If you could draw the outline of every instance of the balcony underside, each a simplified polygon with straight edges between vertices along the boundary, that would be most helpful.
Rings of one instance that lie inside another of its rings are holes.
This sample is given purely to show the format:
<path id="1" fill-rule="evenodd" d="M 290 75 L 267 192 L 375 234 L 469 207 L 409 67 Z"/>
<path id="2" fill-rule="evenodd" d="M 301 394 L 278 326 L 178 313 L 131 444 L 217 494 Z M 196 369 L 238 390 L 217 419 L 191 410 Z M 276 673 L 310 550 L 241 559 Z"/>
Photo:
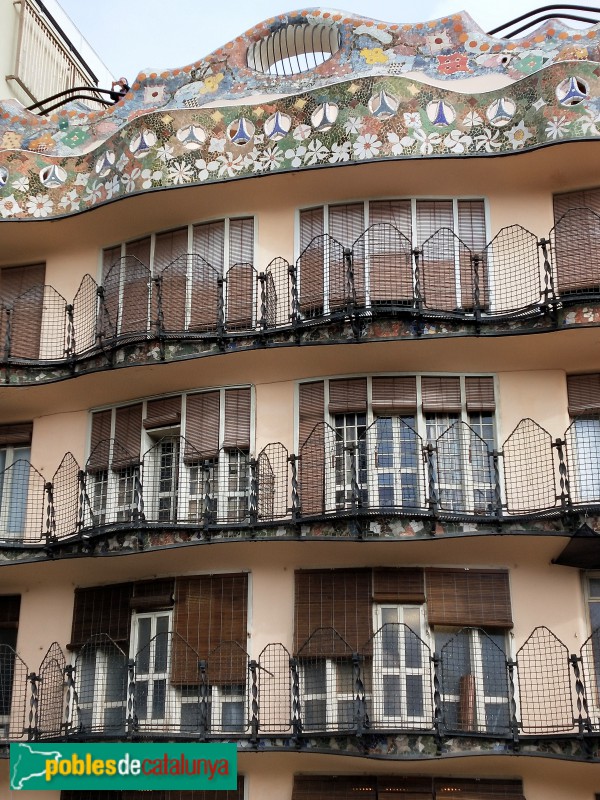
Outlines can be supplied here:
<path id="1" fill-rule="evenodd" d="M 19 386 L 36 385 L 55 382 L 89 374 L 128 367 L 183 361 L 217 355 L 305 346 L 402 341 L 429 341 L 439 339 L 505 337 L 600 327 L 600 298 L 591 303 L 573 305 L 554 309 L 540 309 L 512 317 L 476 319 L 473 315 L 456 313 L 420 314 L 411 309 L 385 309 L 333 314 L 327 317 L 301 321 L 295 325 L 277 329 L 235 333 L 174 334 L 167 337 L 158 337 L 145 333 L 133 334 L 105 341 L 102 346 L 78 357 L 52 360 L 14 359 L 0 361 L 0 383 Z"/>

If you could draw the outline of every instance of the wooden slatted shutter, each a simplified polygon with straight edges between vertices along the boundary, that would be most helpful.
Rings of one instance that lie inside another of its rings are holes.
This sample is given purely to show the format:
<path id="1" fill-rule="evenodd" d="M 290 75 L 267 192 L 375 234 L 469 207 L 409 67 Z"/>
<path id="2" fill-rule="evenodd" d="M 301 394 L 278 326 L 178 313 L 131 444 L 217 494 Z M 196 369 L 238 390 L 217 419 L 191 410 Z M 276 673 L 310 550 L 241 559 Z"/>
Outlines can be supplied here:
<path id="1" fill-rule="evenodd" d="M 249 387 L 239 389 L 229 389 L 225 391 L 225 419 L 223 448 L 249 451 L 250 447 L 251 403 L 251 391 Z"/>
<path id="2" fill-rule="evenodd" d="M 224 269 L 225 251 L 225 222 L 222 220 L 193 226 L 193 252 L 198 254 L 214 268 L 218 272 L 222 274 Z"/>
<path id="3" fill-rule="evenodd" d="M 110 409 L 105 411 L 97 412 L 92 415 L 92 423 L 90 449 L 90 455 L 87 465 L 87 471 L 92 472 L 107 470 L 109 465 L 110 449 L 111 427 L 112 413 Z"/>
<path id="4" fill-rule="evenodd" d="M 299 384 L 299 447 L 300 449 L 313 430 L 315 426 L 324 421 L 324 381 L 319 381 L 315 382 Z"/>
<path id="5" fill-rule="evenodd" d="M 295 775 L 292 796 L 292 800 L 377 800 L 376 778 L 365 776 L 359 776 L 339 775 L 334 777 L 315 775 Z"/>
<path id="6" fill-rule="evenodd" d="M 17 357 L 35 359 L 39 357 L 44 298 L 45 264 L 0 269 L 0 306 L 11 306 L 13 310 L 11 321 L 11 354 Z M 4 348 L 6 336 L 6 316 L 3 312 L 0 317 L 0 347 Z"/>
<path id="7" fill-rule="evenodd" d="M 484 200 L 459 200 L 457 204 L 458 232 L 459 237 L 472 253 L 483 254 L 487 243 Z M 460 247 L 459 259 L 460 263 L 460 276 L 461 308 L 470 310 L 474 304 L 474 283 L 473 270 L 469 253 Z M 486 265 L 480 260 L 479 267 L 479 302 L 481 306 L 487 306 L 487 278 Z"/>
<path id="8" fill-rule="evenodd" d="M 148 325 L 148 309 L 151 241 L 149 237 L 126 244 L 126 258 L 121 261 L 121 272 L 120 333 L 144 332 Z"/>
<path id="9" fill-rule="evenodd" d="M 372 382 L 372 411 L 377 414 L 391 413 L 410 413 L 415 411 L 417 407 L 417 393 L 416 378 L 412 376 L 405 377 L 373 377 Z"/>
<path id="10" fill-rule="evenodd" d="M 331 380 L 329 384 L 329 413 L 333 415 L 337 414 L 356 413 L 366 413 L 367 409 L 367 382 L 366 378 Z"/>
<path id="11" fill-rule="evenodd" d="M 329 206 L 329 221 L 328 225 L 329 235 L 344 248 L 352 248 L 354 243 L 365 231 L 364 203 Z M 339 307 L 345 305 L 349 296 L 349 291 L 347 275 L 347 268 L 340 247 L 330 242 L 329 275 L 329 295 L 331 308 Z M 364 264 L 355 259 L 354 266 L 354 286 L 356 301 L 364 304 L 365 296 L 365 275 Z"/>
<path id="12" fill-rule="evenodd" d="M 181 421 L 181 396 L 174 396 L 176 397 L 161 398 L 149 401 L 148 400 L 146 417 L 143 422 L 143 428 L 148 429 L 179 425 Z"/>
<path id="13" fill-rule="evenodd" d="M 518 780 L 451 778 L 439 778 L 435 777 L 434 782 L 436 797 L 459 797 L 463 800 L 524 800 L 522 781 Z"/>
<path id="14" fill-rule="evenodd" d="M 14 629 L 18 628 L 20 612 L 20 605 L 21 599 L 20 595 L 4 595 L 0 597 L 0 629 Z"/>
<path id="15" fill-rule="evenodd" d="M 7 267 L 0 270 L 0 298 L 3 305 L 11 305 L 16 298 L 26 293 L 35 287 L 39 287 L 44 285 L 45 275 L 45 264 L 32 265 L 16 267 Z"/>
<path id="16" fill-rule="evenodd" d="M 174 685 L 198 684 L 198 664 L 190 657 L 188 645 L 203 659 L 208 660 L 209 682 L 214 685 L 243 684 L 246 680 L 247 610 L 248 578 L 246 574 L 210 575 L 181 578 L 176 579 L 175 600 L 173 657 L 171 678 Z M 216 647 L 234 641 L 239 647 L 220 648 L 214 653 Z"/>
<path id="17" fill-rule="evenodd" d="M 174 590 L 175 584 L 174 579 L 157 579 L 157 580 L 137 582 L 133 584 L 133 593 L 129 604 L 131 609 L 139 613 L 172 608 L 174 603 Z"/>
<path id="18" fill-rule="evenodd" d="M 145 238 L 130 242 L 125 244 L 125 252 L 126 256 L 132 256 L 136 258 L 145 266 L 149 269 L 150 263 L 151 241 L 150 237 L 145 237 Z"/>
<path id="19" fill-rule="evenodd" d="M 4 447 L 11 446 L 21 446 L 31 444 L 33 423 L 29 423 L 25 423 L 6 425 L 0 425 L 0 446 Z"/>
<path id="20" fill-rule="evenodd" d="M 254 218 L 230 219 L 229 226 L 229 269 L 227 275 L 227 325 L 241 328 L 247 328 L 252 326 L 253 306 L 254 271 L 252 266 L 254 262 Z"/>
<path id="21" fill-rule="evenodd" d="M 421 604 L 425 602 L 425 594 L 424 571 L 418 568 L 374 568 L 373 573 L 373 602 Z"/>
<path id="22" fill-rule="evenodd" d="M 312 244 L 313 240 L 324 235 L 324 212 L 323 207 L 300 211 L 300 244 L 299 273 L 298 277 L 299 285 L 299 301 L 301 310 L 305 313 L 319 313 L 323 310 L 324 294 L 324 246 L 322 237 Z M 311 246 L 309 250 L 305 254 L 305 250 Z"/>
<path id="23" fill-rule="evenodd" d="M 600 373 L 567 376 L 567 386 L 569 414 L 573 417 L 585 414 L 595 414 L 600 413 Z"/>
<path id="24" fill-rule="evenodd" d="M 107 276 L 112 267 L 120 261 L 122 252 L 121 245 L 117 245 L 117 246 L 106 248 L 102 251 L 102 282 L 104 283 Z"/>
<path id="25" fill-rule="evenodd" d="M 165 267 L 188 252 L 188 231 L 187 227 L 155 235 L 154 265 L 153 274 L 156 275 L 163 271 Z"/>
<path id="26" fill-rule="evenodd" d="M 433 779 L 429 777 L 401 776 L 381 776 L 377 778 L 378 800 L 433 800 L 434 795 L 433 790 Z"/>
<path id="27" fill-rule="evenodd" d="M 450 412 L 461 412 L 461 403 L 460 380 L 458 377 L 448 377 L 426 376 L 421 379 L 422 403 L 423 411 L 427 413 Z"/>
<path id="28" fill-rule="evenodd" d="M 129 641 L 131 619 L 130 602 L 133 592 L 133 583 L 126 583 L 93 588 L 75 589 L 75 597 L 70 648 L 81 647 L 90 637 L 104 634 L 122 645 Z"/>
<path id="29" fill-rule="evenodd" d="M 342 642 L 332 637 L 316 637 L 306 644 L 310 636 L 320 628 L 333 628 L 354 652 L 362 649 L 372 635 L 371 591 L 371 569 L 349 569 L 345 570 L 320 570 L 295 572 L 295 623 L 294 652 L 301 650 L 303 656 L 332 657 L 349 654 Z"/>
<path id="30" fill-rule="evenodd" d="M 554 196 L 554 256 L 556 275 L 556 287 L 559 292 L 565 294 L 590 290 L 597 293 L 599 277 L 597 261 L 599 252 L 598 241 L 600 234 L 600 187 L 561 194 Z"/>
<path id="31" fill-rule="evenodd" d="M 340 243 L 345 248 L 351 248 L 355 242 L 365 230 L 364 209 L 363 203 L 329 206 L 329 235 Z"/>
<path id="32" fill-rule="evenodd" d="M 238 775 L 237 785 L 236 789 L 228 790 L 164 790 L 160 791 L 152 790 L 151 794 L 146 790 L 127 790 L 122 792 L 120 800 L 243 800 L 244 796 L 244 778 Z M 95 792 L 93 796 L 82 798 L 74 798 L 71 800 L 103 800 L 95 797 L 102 792 Z M 118 797 L 112 797 L 112 800 L 118 800 Z M 115 791 L 114 795 L 119 795 Z"/>
<path id="33" fill-rule="evenodd" d="M 452 309 L 456 307 L 456 271 L 454 238 L 447 234 L 442 234 L 425 246 L 422 264 L 422 287 L 427 308 Z M 435 233 L 442 228 L 454 230 L 453 203 L 448 201 L 417 200 L 416 205 L 417 245 L 421 246 Z"/>
<path id="34" fill-rule="evenodd" d="M 428 606 L 428 621 L 433 625 L 512 628 L 512 617 L 508 573 L 504 571 L 486 570 L 432 569 L 426 571 L 426 590 Z"/>
<path id="35" fill-rule="evenodd" d="M 302 510 L 304 514 L 322 513 L 324 500 L 325 468 L 324 398 L 324 385 L 323 381 L 299 384 L 299 427 L 298 452 L 301 457 L 299 464 L 299 483 L 301 498 Z"/>
<path id="36" fill-rule="evenodd" d="M 491 411 L 495 411 L 494 381 L 492 377 L 474 377 L 468 376 L 465 380 L 466 408 L 468 412 Z"/>
<path id="37" fill-rule="evenodd" d="M 413 291 L 412 262 L 407 252 L 410 248 L 412 240 L 412 216 L 410 200 L 389 200 L 371 202 L 369 206 L 368 264 L 369 274 L 369 290 L 371 302 L 412 301 Z M 403 241 L 399 234 L 404 235 L 408 241 Z"/>
<path id="38" fill-rule="evenodd" d="M 554 217 L 555 224 L 559 221 L 562 216 L 570 210 L 576 208 L 589 208 L 600 216 L 600 188 L 591 188 L 577 191 L 554 195 L 553 199 Z"/>
<path id="39" fill-rule="evenodd" d="M 220 405 L 220 391 L 211 391 L 187 396 L 186 403 L 186 417 L 185 436 L 187 444 L 183 459 L 187 463 L 195 461 L 199 454 L 205 458 L 213 458 L 218 455 L 219 445 Z"/>
<path id="40" fill-rule="evenodd" d="M 113 455 L 112 464 L 113 469 L 118 469 L 139 463 L 140 455 L 142 420 L 142 403 L 116 409 L 115 422 L 115 433 L 114 437 L 116 445 Z"/>

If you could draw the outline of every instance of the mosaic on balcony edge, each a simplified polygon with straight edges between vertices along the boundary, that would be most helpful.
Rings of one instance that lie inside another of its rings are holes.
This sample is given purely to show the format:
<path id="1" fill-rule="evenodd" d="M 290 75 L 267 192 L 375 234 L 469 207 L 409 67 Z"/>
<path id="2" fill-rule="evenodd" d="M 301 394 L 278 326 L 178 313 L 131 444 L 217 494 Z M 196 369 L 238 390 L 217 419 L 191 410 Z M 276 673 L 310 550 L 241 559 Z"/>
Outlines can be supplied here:
<path id="1" fill-rule="evenodd" d="M 414 25 L 390 24 L 313 8 L 267 20 L 198 62 L 177 70 L 140 73 L 125 99 L 106 110 L 85 113 L 74 103 L 46 119 L 27 112 L 15 100 L 0 102 L 0 219 L 55 219 L 134 193 L 183 185 L 195 185 L 271 173 L 373 160 L 513 153 L 561 141 L 600 139 L 600 24 L 576 30 L 551 19 L 521 40 L 488 37 L 466 13 Z"/>

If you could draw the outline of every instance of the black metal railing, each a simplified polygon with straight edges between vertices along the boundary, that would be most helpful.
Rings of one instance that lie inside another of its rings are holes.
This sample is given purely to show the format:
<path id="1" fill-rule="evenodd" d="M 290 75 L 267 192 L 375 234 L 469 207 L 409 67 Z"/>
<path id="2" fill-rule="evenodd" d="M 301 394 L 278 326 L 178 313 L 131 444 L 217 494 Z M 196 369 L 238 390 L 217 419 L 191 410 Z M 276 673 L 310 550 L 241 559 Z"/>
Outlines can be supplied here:
<path id="1" fill-rule="evenodd" d="M 454 422 L 436 438 L 424 440 L 403 417 L 380 417 L 353 440 L 345 439 L 344 431 L 319 422 L 295 455 L 279 442 L 267 444 L 255 458 L 246 450 L 224 447 L 213 453 L 199 453 L 184 437 L 170 436 L 157 441 L 140 459 L 112 439 L 99 442 L 82 469 L 71 453 L 65 455 L 51 480 L 46 480 L 27 460 L 19 460 L 0 473 L 0 542 L 3 546 L 57 543 L 70 537 L 88 536 L 118 527 L 154 528 L 231 529 L 234 537 L 254 536 L 265 525 L 329 518 L 384 516 L 416 516 L 432 520 L 502 522 L 539 516 L 577 514 L 600 508 L 600 415 L 575 419 L 562 437 L 556 438 L 530 418 L 521 420 L 499 449 L 482 437 L 481 430 L 462 421 Z"/>
<path id="2" fill-rule="evenodd" d="M 37 673 L 29 670 L 12 648 L 1 646 L 0 741 L 146 735 L 192 738 L 282 736 L 412 732 L 440 736 L 473 735 L 512 740 L 531 736 L 600 734 L 599 628 L 591 634 L 576 654 L 572 652 L 548 627 L 537 627 L 513 655 L 506 651 L 506 635 L 476 627 L 436 634 L 435 650 L 407 625 L 387 622 L 356 651 L 332 628 L 318 628 L 293 654 L 281 643 L 269 643 L 254 660 L 237 641 L 221 642 L 208 653 L 200 654 L 177 633 L 159 632 L 139 645 L 133 656 L 106 635 L 94 636 L 67 658 L 56 643 L 49 649 Z"/>
<path id="3" fill-rule="evenodd" d="M 197 254 L 183 254 L 156 274 L 134 256 L 124 256 L 110 268 L 102 286 L 86 274 L 71 304 L 51 286 L 36 286 L 3 307 L 0 313 L 0 364 L 70 364 L 98 353 L 109 354 L 126 343 L 156 340 L 164 357 L 169 340 L 213 338 L 222 343 L 225 337 L 257 337 L 286 328 L 297 331 L 330 320 L 349 320 L 357 332 L 361 321 L 392 314 L 413 320 L 450 319 L 476 326 L 543 315 L 555 322 L 557 310 L 575 303 L 600 301 L 600 216 L 588 208 L 571 209 L 558 221 L 548 237 L 540 239 L 519 224 L 503 228 L 481 251 L 472 250 L 451 229 L 439 229 L 416 249 L 400 230 L 384 222 L 368 227 L 348 249 L 327 234 L 314 239 L 292 265 L 283 258 L 275 258 L 260 272 L 250 263 L 233 264 L 225 274 Z"/>

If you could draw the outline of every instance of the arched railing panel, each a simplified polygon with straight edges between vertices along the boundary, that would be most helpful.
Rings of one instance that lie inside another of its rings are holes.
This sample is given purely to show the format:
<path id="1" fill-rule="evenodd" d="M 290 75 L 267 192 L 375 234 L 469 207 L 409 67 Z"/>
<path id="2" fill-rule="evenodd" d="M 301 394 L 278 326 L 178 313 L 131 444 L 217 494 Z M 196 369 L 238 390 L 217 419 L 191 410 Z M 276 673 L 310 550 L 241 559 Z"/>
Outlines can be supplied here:
<path id="1" fill-rule="evenodd" d="M 220 331 L 223 325 L 224 310 L 223 281 L 221 273 L 196 253 L 188 256 L 189 264 L 186 305 L 188 315 L 186 329 L 191 332 L 209 332 Z"/>
<path id="2" fill-rule="evenodd" d="M 93 528 L 141 520 L 143 512 L 139 456 L 135 455 L 113 439 L 107 439 L 99 442 L 92 451 L 86 464 L 85 473 L 85 484 L 86 490 L 84 516 L 84 526 Z"/>
<path id="3" fill-rule="evenodd" d="M 306 317 L 317 317 L 332 311 L 343 309 L 352 301 L 352 292 L 349 284 L 347 267 L 344 257 L 344 248 L 338 241 L 326 234 L 314 238 L 298 258 L 297 265 L 299 300 L 300 312 Z"/>
<path id="4" fill-rule="evenodd" d="M 490 446 L 470 425 L 460 421 L 455 423 L 438 438 L 436 444 L 436 456 L 434 460 L 434 479 L 440 509 L 444 510 L 489 515 L 496 510 L 497 487 Z"/>
<path id="5" fill-rule="evenodd" d="M 28 667 L 12 647 L 6 644 L 0 644 L 0 742 L 16 741 L 24 738 L 27 734 L 27 721 L 29 692 Z"/>
<path id="6" fill-rule="evenodd" d="M 528 230 L 516 224 L 502 228 L 486 248 L 483 254 L 488 273 L 490 300 L 487 310 L 490 315 L 499 314 L 508 314 L 534 308 L 544 300 L 539 248 L 536 236 Z"/>
<path id="7" fill-rule="evenodd" d="M 472 312 L 475 306 L 474 281 L 471 251 L 450 228 L 442 228 L 429 237 L 422 245 L 421 266 L 421 283 L 423 306 L 429 310 L 461 311 Z M 487 294 L 487 277 L 483 268 L 477 279 L 479 286 L 479 307 L 485 307 Z"/>
<path id="8" fill-rule="evenodd" d="M 285 258 L 275 257 L 267 266 L 265 272 L 265 313 L 261 313 L 261 319 L 265 319 L 267 328 L 284 326 L 290 324 L 292 312 L 292 290 L 291 281 L 296 278 L 291 274 L 291 266 Z"/>
<path id="9" fill-rule="evenodd" d="M 46 494 L 44 478 L 26 459 L 18 459 L 0 473 L 0 485 L 2 492 L 0 499 L 0 539 L 9 542 L 29 542 L 33 543 L 41 541 L 45 534 Z"/>
<path id="10" fill-rule="evenodd" d="M 595 504 L 600 504 L 600 415 L 595 414 L 574 419 L 565 433 L 565 454 L 568 467 L 571 500 L 574 505 Z"/>
<path id="11" fill-rule="evenodd" d="M 290 508 L 289 457 L 289 451 L 280 443 L 269 443 L 259 454 L 257 460 L 257 482 L 258 502 L 257 506 L 258 520 L 271 521 L 288 517 Z"/>
<path id="12" fill-rule="evenodd" d="M 227 272 L 225 279 L 225 321 L 226 329 L 230 331 L 241 330 L 250 330 L 255 327 L 257 316 L 257 287 L 258 277 L 253 265 L 248 263 L 239 263 L 231 266 Z"/>
<path id="13" fill-rule="evenodd" d="M 388 223 L 376 223 L 368 228 L 353 244 L 353 271 L 356 290 L 356 303 L 363 304 L 366 296 L 372 306 L 382 307 L 389 306 L 411 307 L 414 302 L 412 253 L 411 242 L 396 227 Z"/>
<path id="14" fill-rule="evenodd" d="M 531 513 L 556 507 L 557 502 L 555 465 L 552 444 L 552 437 L 547 431 L 532 420 L 528 418 L 521 421 L 503 444 L 505 489 L 508 511 L 513 514 L 522 513 Z"/>
<path id="15" fill-rule="evenodd" d="M 535 629 L 517 653 L 520 717 L 522 732 L 527 734 L 568 732 L 574 728 L 573 701 L 568 648 L 546 627 L 541 626 Z"/>
<path id="16" fill-rule="evenodd" d="M 211 651 L 207 660 L 206 681 L 211 699 L 210 720 L 210 731 L 214 733 L 243 732 L 247 731 L 250 725 L 251 691 L 248 666 L 249 658 L 247 653 L 240 643 L 233 641 L 221 643 Z"/>
<path id="17" fill-rule="evenodd" d="M 63 458 L 52 479 L 52 491 L 54 515 L 52 528 L 49 532 L 51 537 L 60 539 L 73 534 L 78 531 L 79 511 L 79 477 L 80 467 L 73 455 L 69 452 Z"/>
<path id="18" fill-rule="evenodd" d="M 101 302 L 106 323 L 105 328 L 113 331 L 116 337 L 120 337 L 145 334 L 149 331 L 151 292 L 151 277 L 149 269 L 134 256 L 125 256 L 113 264 L 108 272 L 104 281 Z"/>
<path id="19" fill-rule="evenodd" d="M 587 707 L 581 709 L 582 716 L 595 732 L 600 730 L 600 628 L 596 628 L 581 647 L 580 654 L 582 670 L 582 677 Z"/>
<path id="20" fill-rule="evenodd" d="M 503 648 L 504 634 L 492 634 L 478 628 L 464 628 L 453 634 L 436 634 L 436 639 L 446 640 L 440 649 L 440 695 L 443 725 L 448 732 L 475 732 L 496 735 L 507 735 L 511 729 L 511 712 L 506 654 Z"/>
<path id="21" fill-rule="evenodd" d="M 98 286 L 95 280 L 89 275 L 85 275 L 81 282 L 73 301 L 73 336 L 72 349 L 76 355 L 87 353 L 96 347 L 99 322 L 98 315 Z M 109 337 L 114 335 L 114 331 L 110 331 Z"/>
<path id="22" fill-rule="evenodd" d="M 38 738 L 43 739 L 55 738 L 60 737 L 64 729 L 65 685 L 65 668 L 66 664 L 63 652 L 59 645 L 55 642 L 50 647 L 41 663 L 38 673 L 39 682 L 38 699 Z"/>
<path id="23" fill-rule="evenodd" d="M 302 516 L 319 515 L 346 508 L 346 492 L 343 473 L 345 454 L 343 448 L 343 442 L 332 427 L 325 423 L 318 423 L 300 449 L 299 457 L 298 486 L 301 512 Z"/>
<path id="24" fill-rule="evenodd" d="M 291 653 L 280 643 L 272 643 L 265 646 L 258 659 L 258 703 L 260 714 L 259 732 L 266 734 L 290 733 L 291 728 L 292 700 L 292 684 L 290 666 Z"/>
<path id="25" fill-rule="evenodd" d="M 69 731 L 77 736 L 97 733 L 124 736 L 127 732 L 128 700 L 128 657 L 121 647 L 104 633 L 90 638 L 78 651 L 73 668 L 72 682 L 72 693 L 68 703 Z"/>

